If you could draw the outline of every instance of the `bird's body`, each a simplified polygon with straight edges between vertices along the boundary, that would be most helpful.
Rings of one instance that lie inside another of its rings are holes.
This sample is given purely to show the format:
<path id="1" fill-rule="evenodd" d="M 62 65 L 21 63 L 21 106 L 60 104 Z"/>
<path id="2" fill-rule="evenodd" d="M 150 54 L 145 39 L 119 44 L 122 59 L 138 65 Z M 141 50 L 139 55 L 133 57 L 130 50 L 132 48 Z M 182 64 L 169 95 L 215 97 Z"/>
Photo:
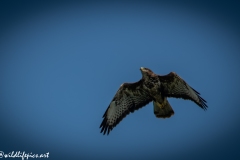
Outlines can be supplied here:
<path id="1" fill-rule="evenodd" d="M 103 116 L 103 120 L 100 126 L 102 128 L 101 132 L 108 133 L 128 114 L 140 108 L 153 101 L 154 111 L 155 116 L 159 118 L 164 118 L 171 117 L 174 113 L 172 108 L 167 99 L 167 97 L 171 97 L 180 98 L 191 100 L 195 102 L 199 106 L 204 109 L 207 109 L 206 101 L 200 97 L 198 92 L 192 88 L 182 79 L 174 72 L 169 73 L 168 75 L 162 76 L 155 74 L 149 69 L 141 67 L 142 79 L 135 83 L 126 83 L 122 84 L 117 92 Z"/>

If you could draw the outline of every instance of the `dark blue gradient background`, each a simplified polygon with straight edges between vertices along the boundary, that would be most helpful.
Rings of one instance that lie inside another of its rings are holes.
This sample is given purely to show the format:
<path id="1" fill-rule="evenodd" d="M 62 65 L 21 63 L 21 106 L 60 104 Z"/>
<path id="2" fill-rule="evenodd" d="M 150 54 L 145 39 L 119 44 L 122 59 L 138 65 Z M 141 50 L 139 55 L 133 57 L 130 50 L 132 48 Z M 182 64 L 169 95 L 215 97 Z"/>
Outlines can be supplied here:
<path id="1" fill-rule="evenodd" d="M 51 159 L 154 159 L 239 159 L 240 141 L 240 122 L 239 89 L 240 18 L 239 3 L 231 1 L 221 2 L 215 1 L 187 3 L 154 1 L 126 2 L 81 1 L 77 2 L 66 1 L 0 1 L 0 105 L 1 109 L 0 124 L 0 151 L 7 153 L 13 151 L 25 151 L 39 154 L 49 152 Z M 166 74 L 174 70 L 204 97 L 208 102 L 209 109 L 205 112 L 192 102 L 175 99 L 168 99 L 175 110 L 175 115 L 169 119 L 158 119 L 154 117 L 152 103 L 128 116 L 107 137 L 100 134 L 99 126 L 102 120 L 102 116 L 121 83 L 138 81 L 141 77 L 140 66 L 149 67 L 157 74 Z"/>

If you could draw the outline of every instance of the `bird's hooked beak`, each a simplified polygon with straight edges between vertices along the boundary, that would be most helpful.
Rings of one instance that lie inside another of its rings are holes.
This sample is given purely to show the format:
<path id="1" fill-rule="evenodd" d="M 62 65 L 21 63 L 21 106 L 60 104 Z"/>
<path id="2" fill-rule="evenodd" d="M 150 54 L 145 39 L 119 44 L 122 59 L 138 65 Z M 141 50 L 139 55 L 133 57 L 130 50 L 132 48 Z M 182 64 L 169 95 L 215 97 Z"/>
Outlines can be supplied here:
<path id="1" fill-rule="evenodd" d="M 140 70 L 142 74 L 145 74 L 146 70 L 144 67 L 140 67 Z"/>

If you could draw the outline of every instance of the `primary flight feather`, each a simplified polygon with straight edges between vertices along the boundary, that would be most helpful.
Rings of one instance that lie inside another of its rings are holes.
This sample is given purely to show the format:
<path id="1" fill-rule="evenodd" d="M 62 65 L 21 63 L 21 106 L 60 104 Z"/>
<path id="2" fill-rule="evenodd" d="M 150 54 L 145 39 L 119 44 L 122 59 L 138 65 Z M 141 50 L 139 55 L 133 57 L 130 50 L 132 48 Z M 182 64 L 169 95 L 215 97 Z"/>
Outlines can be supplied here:
<path id="1" fill-rule="evenodd" d="M 190 100 L 194 102 L 200 107 L 205 110 L 207 109 L 206 101 L 201 97 L 200 98 L 200 93 L 195 90 L 191 87 L 182 79 L 175 73 L 173 72 L 163 76 L 157 75 L 147 68 L 142 67 L 140 68 L 142 75 L 142 79 L 137 82 L 133 83 L 123 83 L 118 90 L 107 109 L 103 116 L 103 120 L 100 126 L 101 130 L 101 133 L 105 134 L 109 134 L 112 129 L 127 115 L 131 112 L 133 112 L 153 101 L 154 111 L 155 116 L 159 118 L 166 118 L 171 117 L 174 113 L 172 108 L 167 99 L 167 97 L 181 98 L 183 99 Z"/>

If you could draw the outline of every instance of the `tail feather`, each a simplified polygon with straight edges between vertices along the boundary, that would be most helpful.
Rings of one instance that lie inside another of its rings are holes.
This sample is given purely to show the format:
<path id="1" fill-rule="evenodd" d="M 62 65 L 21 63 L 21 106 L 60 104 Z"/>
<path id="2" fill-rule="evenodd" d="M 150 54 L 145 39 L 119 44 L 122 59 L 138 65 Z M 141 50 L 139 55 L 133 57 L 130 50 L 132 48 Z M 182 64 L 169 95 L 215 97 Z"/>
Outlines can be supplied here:
<path id="1" fill-rule="evenodd" d="M 157 118 L 168 118 L 172 116 L 173 114 L 174 116 L 174 112 L 172 108 L 167 99 L 166 99 L 161 103 L 154 101 L 153 100 L 154 109 L 154 113 Z"/>

